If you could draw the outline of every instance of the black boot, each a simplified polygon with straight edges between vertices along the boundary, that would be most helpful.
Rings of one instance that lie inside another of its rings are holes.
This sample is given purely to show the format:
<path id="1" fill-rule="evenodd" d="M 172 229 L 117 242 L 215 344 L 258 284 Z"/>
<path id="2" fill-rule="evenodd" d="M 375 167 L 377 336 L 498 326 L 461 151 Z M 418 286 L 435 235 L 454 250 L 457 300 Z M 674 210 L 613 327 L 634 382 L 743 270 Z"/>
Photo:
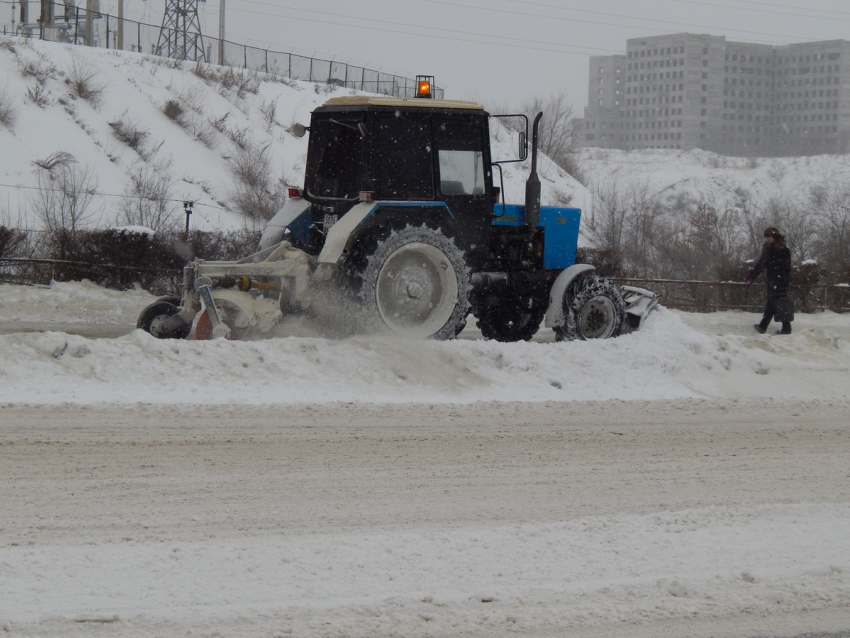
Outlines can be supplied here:
<path id="1" fill-rule="evenodd" d="M 760 324 L 754 324 L 754 329 L 760 334 L 764 334 L 766 331 L 766 327 L 764 327 Z"/>
<path id="2" fill-rule="evenodd" d="M 791 334 L 792 331 L 790 322 L 784 322 L 783 321 L 781 330 L 778 331 L 774 334 L 781 335 L 786 335 Z"/>

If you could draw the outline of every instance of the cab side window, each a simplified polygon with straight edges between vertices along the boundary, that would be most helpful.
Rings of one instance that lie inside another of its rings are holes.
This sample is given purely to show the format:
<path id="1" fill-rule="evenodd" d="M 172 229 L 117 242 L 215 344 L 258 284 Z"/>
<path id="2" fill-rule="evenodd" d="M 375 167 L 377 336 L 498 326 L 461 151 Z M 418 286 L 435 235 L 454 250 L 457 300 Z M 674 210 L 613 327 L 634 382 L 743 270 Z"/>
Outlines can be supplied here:
<path id="1" fill-rule="evenodd" d="M 482 129 L 477 126 L 459 126 L 456 122 L 438 121 L 435 124 L 435 135 L 437 144 L 440 179 L 440 190 L 445 195 L 485 195 L 485 185 L 483 143 Z"/>

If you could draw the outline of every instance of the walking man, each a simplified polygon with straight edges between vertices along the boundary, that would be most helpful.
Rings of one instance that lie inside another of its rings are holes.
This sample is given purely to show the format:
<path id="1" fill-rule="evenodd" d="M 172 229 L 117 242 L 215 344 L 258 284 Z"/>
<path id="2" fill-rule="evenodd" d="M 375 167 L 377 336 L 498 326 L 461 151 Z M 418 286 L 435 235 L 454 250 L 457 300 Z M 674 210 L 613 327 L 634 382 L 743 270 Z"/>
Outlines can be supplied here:
<path id="1" fill-rule="evenodd" d="M 775 227 L 769 227 L 764 232 L 764 245 L 760 258 L 747 277 L 746 284 L 752 284 L 762 271 L 766 270 L 767 301 L 761 322 L 753 326 L 760 335 L 765 333 L 771 321 L 775 320 L 782 323 L 782 328 L 775 334 L 790 334 L 793 315 L 788 297 L 788 291 L 790 283 L 791 256 L 784 237 Z"/>

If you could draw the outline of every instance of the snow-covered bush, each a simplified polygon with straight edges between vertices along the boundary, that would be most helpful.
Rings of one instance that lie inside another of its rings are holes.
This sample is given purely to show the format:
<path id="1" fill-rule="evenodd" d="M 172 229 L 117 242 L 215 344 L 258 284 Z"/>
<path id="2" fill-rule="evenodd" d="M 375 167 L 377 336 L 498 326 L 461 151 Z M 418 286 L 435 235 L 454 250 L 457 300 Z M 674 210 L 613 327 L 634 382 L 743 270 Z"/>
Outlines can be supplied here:
<path id="1" fill-rule="evenodd" d="M 180 103 L 177 100 L 169 99 L 164 104 L 162 108 L 163 113 L 170 119 L 178 123 L 180 123 L 184 110 Z"/>

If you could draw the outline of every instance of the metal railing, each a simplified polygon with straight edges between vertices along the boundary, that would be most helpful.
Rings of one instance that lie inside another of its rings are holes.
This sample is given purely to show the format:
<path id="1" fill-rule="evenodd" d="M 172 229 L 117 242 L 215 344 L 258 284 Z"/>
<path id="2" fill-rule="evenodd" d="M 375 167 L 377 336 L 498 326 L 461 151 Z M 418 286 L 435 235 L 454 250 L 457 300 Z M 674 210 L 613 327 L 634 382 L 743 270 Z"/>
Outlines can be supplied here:
<path id="1" fill-rule="evenodd" d="M 759 312 L 765 307 L 765 288 L 763 284 L 749 285 L 737 282 L 709 282 L 697 280 L 644 279 L 640 278 L 611 278 L 616 283 L 642 287 L 658 293 L 662 306 L 697 312 L 716 312 L 724 310 L 740 310 Z M 81 276 L 101 277 L 107 274 L 112 275 L 126 285 L 135 276 L 143 275 L 154 276 L 156 292 L 172 294 L 178 290 L 179 270 L 160 269 L 140 267 L 120 266 L 63 260 L 25 257 L 0 257 L 0 282 L 18 284 L 51 283 L 58 274 L 77 278 Z M 850 284 L 815 284 L 792 287 L 789 293 L 794 300 L 797 312 L 812 312 L 827 310 L 841 313 L 850 311 Z"/>
<path id="2" fill-rule="evenodd" d="M 146 287 L 156 294 L 174 294 L 179 292 L 180 269 L 165 269 L 84 262 L 69 260 L 23 257 L 0 257 L 0 283 L 20 285 L 44 285 L 56 281 L 74 281 L 84 279 L 99 280 L 108 288 L 128 289 L 143 279 Z"/>
<path id="3" fill-rule="evenodd" d="M 203 62 L 246 69 L 295 80 L 309 81 L 366 92 L 398 97 L 414 97 L 417 89 L 416 80 L 334 60 L 326 60 L 249 46 L 202 35 Z M 138 22 L 104 13 L 87 13 L 84 8 L 67 5 L 62 2 L 30 4 L 48 12 L 48 20 L 38 19 L 24 22 L 0 23 L 0 34 L 112 49 L 120 49 L 164 56 L 160 43 L 161 26 Z M 6 7 L 21 6 L 21 1 L 0 0 L 0 14 L 6 14 Z M 166 29 L 166 39 L 179 40 L 183 35 Z M 445 90 L 433 87 L 435 97 L 442 98 Z M 188 59 L 177 55 L 177 59 Z"/>
<path id="4" fill-rule="evenodd" d="M 645 279 L 641 278 L 611 278 L 617 283 L 642 287 L 659 294 L 661 304 L 667 307 L 700 312 L 714 312 L 725 310 L 761 311 L 764 307 L 766 299 L 765 287 L 763 283 L 750 285 L 738 282 L 709 282 L 697 280 Z M 850 312 L 850 284 L 827 284 L 793 285 L 788 293 L 795 302 L 795 307 L 798 312 L 812 312 L 822 310 L 829 310 L 837 312 Z"/>

